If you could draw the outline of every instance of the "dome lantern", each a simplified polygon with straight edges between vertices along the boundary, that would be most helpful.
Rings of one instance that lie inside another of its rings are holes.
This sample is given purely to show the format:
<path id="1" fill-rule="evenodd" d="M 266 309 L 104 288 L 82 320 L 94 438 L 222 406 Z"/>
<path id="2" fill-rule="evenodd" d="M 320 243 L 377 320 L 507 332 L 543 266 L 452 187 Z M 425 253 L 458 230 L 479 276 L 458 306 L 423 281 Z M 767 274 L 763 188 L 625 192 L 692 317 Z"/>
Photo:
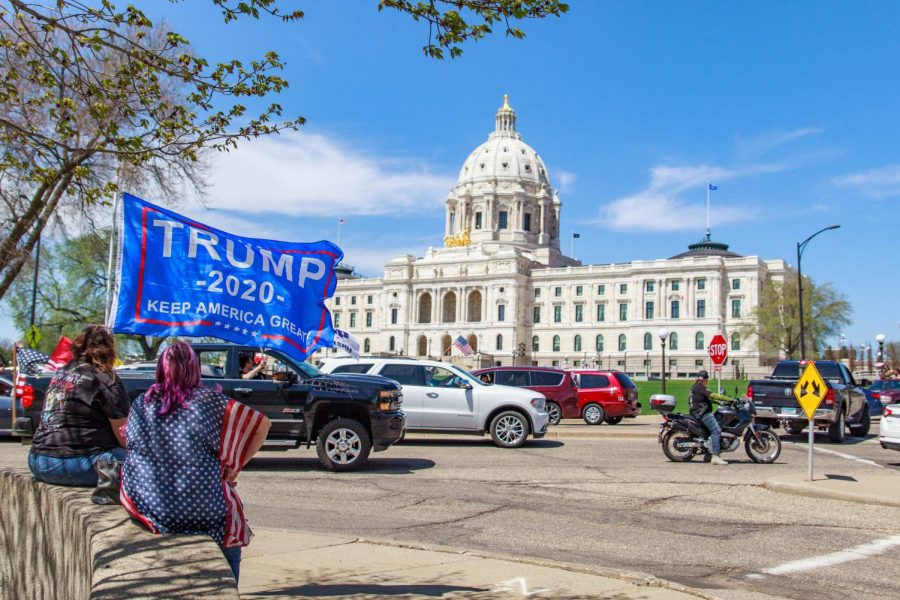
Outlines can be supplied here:
<path id="1" fill-rule="evenodd" d="M 501 106 L 496 114 L 496 132 L 504 132 L 515 133 L 516 116 L 515 112 L 508 103 L 508 95 L 505 94 L 503 106 Z"/>

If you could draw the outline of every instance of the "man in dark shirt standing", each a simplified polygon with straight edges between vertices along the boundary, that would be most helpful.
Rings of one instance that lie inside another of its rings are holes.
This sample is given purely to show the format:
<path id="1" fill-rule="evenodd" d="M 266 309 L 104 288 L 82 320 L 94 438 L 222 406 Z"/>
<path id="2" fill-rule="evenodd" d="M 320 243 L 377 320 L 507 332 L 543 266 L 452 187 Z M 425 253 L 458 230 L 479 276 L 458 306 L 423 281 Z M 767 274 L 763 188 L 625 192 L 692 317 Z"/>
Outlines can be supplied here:
<path id="1" fill-rule="evenodd" d="M 702 421 L 710 434 L 710 451 L 712 464 L 727 465 L 727 461 L 719 457 L 720 449 L 721 429 L 715 418 L 712 402 L 707 386 L 708 380 L 708 372 L 702 369 L 697 375 L 696 383 L 691 387 L 689 401 L 691 414 Z"/>

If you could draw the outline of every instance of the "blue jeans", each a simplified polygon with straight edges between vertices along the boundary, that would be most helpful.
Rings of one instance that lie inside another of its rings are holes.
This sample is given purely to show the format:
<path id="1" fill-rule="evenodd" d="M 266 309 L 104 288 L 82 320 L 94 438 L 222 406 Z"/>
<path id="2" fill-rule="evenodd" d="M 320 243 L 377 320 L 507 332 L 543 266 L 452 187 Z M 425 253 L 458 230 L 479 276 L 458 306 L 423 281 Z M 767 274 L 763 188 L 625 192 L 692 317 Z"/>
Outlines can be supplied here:
<path id="1" fill-rule="evenodd" d="M 39 481 L 56 485 L 92 487 L 97 486 L 97 475 L 93 464 L 98 460 L 115 460 L 124 461 L 127 451 L 123 448 L 120 447 L 95 454 L 62 458 L 38 454 L 33 451 L 29 453 L 28 464 L 33 476 Z"/>
<path id="2" fill-rule="evenodd" d="M 238 546 L 236 547 L 223 548 L 223 554 L 228 562 L 237 583 L 239 579 L 240 566 L 241 560 L 242 548 Z"/>
<path id="3" fill-rule="evenodd" d="M 713 413 L 706 413 L 700 419 L 709 432 L 710 446 L 710 453 L 713 455 L 720 455 L 720 447 L 721 429 Z"/>

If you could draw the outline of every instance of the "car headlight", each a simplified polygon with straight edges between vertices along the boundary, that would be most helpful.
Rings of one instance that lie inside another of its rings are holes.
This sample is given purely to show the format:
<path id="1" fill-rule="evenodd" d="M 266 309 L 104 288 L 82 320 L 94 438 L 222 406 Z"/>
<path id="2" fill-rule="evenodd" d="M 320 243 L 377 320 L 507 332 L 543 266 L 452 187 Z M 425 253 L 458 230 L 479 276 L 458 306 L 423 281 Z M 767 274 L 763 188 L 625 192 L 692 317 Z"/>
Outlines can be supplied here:
<path id="1" fill-rule="evenodd" d="M 534 398 L 531 400 L 531 404 L 534 408 L 540 412 L 543 412 L 545 408 L 545 398 L 541 397 L 542 398 Z"/>

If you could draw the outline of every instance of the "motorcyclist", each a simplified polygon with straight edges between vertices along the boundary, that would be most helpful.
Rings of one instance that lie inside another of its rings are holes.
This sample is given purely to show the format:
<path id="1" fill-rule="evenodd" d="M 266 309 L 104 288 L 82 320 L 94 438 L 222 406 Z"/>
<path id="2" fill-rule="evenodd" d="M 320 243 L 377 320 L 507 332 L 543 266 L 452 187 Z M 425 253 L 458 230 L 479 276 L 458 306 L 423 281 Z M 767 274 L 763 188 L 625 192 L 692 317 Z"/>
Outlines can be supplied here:
<path id="1" fill-rule="evenodd" d="M 719 456 L 720 452 L 721 429 L 715 417 L 710 393 L 707 387 L 709 375 L 707 371 L 702 370 L 697 373 L 696 381 L 690 391 L 689 405 L 691 415 L 699 419 L 709 432 L 709 449 L 711 456 L 711 464 L 725 465 L 729 463 Z"/>

